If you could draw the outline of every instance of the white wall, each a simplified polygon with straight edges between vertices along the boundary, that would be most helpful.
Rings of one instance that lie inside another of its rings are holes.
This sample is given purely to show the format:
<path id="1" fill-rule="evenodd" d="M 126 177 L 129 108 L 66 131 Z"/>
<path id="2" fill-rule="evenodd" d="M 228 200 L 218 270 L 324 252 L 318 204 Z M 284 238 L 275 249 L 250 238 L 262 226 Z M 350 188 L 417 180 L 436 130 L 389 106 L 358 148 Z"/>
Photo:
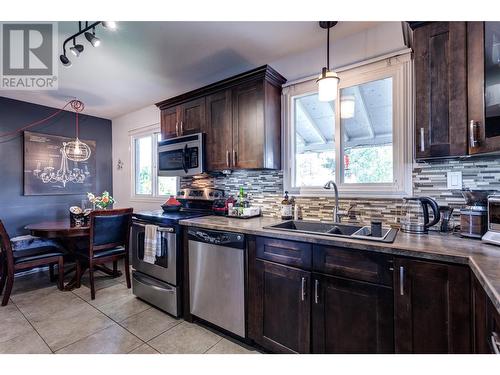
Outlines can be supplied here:
<path id="1" fill-rule="evenodd" d="M 136 200 L 131 200 L 131 191 L 132 187 L 131 178 L 131 167 L 132 165 L 129 132 L 142 128 L 157 125 L 159 130 L 160 115 L 158 109 L 154 104 L 144 108 L 113 119 L 112 120 L 112 145 L 113 167 L 113 194 L 117 202 L 116 207 L 132 207 L 136 210 L 140 210 L 159 209 L 159 203 Z M 123 168 L 119 170 L 117 166 L 119 160 L 123 161 Z"/>
<path id="2" fill-rule="evenodd" d="M 159 111 L 155 105 L 151 105 L 140 110 L 112 119 L 113 139 L 113 193 L 119 207 L 130 206 L 137 210 L 159 209 L 159 202 L 131 201 L 131 169 L 129 132 L 138 129 L 155 124 L 159 124 Z M 332 58 L 331 64 L 334 68 L 358 62 L 399 50 L 405 48 L 402 35 L 401 22 L 386 22 L 374 27 L 335 41 L 331 46 Z M 312 49 L 306 52 L 268 63 L 290 81 L 317 74 L 325 64 L 325 47 Z M 117 169 L 118 158 L 123 161 L 124 165 L 122 170 Z"/>

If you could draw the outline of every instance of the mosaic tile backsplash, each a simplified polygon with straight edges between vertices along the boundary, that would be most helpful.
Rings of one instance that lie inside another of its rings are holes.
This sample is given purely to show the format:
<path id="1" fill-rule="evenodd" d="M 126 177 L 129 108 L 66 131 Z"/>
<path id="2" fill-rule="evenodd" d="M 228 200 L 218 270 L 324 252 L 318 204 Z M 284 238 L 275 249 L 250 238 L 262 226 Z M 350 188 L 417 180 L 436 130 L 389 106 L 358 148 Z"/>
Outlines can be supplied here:
<path id="1" fill-rule="evenodd" d="M 458 214 L 458 208 L 464 206 L 465 202 L 461 194 L 447 189 L 447 171 L 461 171 L 463 178 L 463 188 L 500 191 L 500 156 L 492 157 L 473 158 L 457 160 L 447 160 L 430 163 L 415 163 L 413 167 L 413 195 L 418 196 L 429 196 L 437 200 L 440 205 L 446 205 L 455 208 L 455 218 Z M 252 205 L 261 207 L 264 216 L 279 217 L 280 213 L 280 204 L 283 193 L 283 171 L 235 171 L 229 176 L 205 176 L 201 178 L 181 178 L 181 187 L 211 187 L 223 189 L 228 193 L 236 196 L 241 185 L 249 195 Z M 396 223 L 401 209 L 402 199 L 344 199 L 340 198 L 340 208 L 344 210 L 350 209 L 351 216 L 349 221 L 364 223 L 369 223 L 372 218 L 382 219 L 386 225 Z M 309 220 L 331 221 L 334 202 L 333 197 L 296 197 L 295 201 L 301 208 L 303 218 Z"/>

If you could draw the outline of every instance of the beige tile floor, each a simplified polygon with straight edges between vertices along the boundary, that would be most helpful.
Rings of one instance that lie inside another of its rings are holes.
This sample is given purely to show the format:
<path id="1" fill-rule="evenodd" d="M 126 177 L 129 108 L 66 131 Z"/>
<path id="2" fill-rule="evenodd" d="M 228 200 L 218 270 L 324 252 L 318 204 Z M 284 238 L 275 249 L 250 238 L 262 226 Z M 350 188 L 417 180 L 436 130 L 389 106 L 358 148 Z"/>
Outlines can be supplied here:
<path id="1" fill-rule="evenodd" d="M 98 273 L 96 279 L 96 299 L 91 301 L 88 285 L 88 278 L 84 277 L 82 287 L 69 292 L 60 292 L 50 280 L 46 271 L 16 278 L 10 302 L 6 307 L 0 307 L 0 353 L 8 354 L 21 353 L 25 354 L 38 353 L 86 353 L 91 354 L 106 353 L 157 354 L 161 353 L 194 354 L 244 354 L 259 353 L 253 349 L 199 325 L 176 319 L 136 298 L 126 286 L 123 276 L 115 279 Z"/>

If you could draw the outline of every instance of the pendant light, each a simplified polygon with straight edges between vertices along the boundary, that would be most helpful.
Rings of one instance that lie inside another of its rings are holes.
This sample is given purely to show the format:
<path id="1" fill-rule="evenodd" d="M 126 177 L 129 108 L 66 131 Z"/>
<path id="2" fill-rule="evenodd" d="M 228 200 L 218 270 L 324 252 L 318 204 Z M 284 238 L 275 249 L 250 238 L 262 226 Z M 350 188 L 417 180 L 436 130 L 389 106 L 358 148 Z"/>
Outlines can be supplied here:
<path id="1" fill-rule="evenodd" d="M 337 24 L 337 21 L 320 21 L 319 23 L 320 27 L 327 30 L 327 60 L 326 67 L 322 67 L 322 72 L 317 80 L 318 86 L 318 97 L 320 101 L 333 101 L 337 98 L 338 84 L 340 80 L 338 76 L 334 71 L 330 71 L 330 56 L 330 52 L 329 39 L 330 29 Z"/>
<path id="2" fill-rule="evenodd" d="M 85 143 L 79 140 L 79 127 L 78 118 L 79 112 L 83 111 L 84 105 L 80 100 L 74 100 L 71 102 L 71 106 L 74 110 L 76 114 L 76 136 L 75 140 L 65 143 L 63 150 L 67 158 L 72 161 L 79 162 L 88 160 L 91 154 L 91 150 L 89 146 Z"/>

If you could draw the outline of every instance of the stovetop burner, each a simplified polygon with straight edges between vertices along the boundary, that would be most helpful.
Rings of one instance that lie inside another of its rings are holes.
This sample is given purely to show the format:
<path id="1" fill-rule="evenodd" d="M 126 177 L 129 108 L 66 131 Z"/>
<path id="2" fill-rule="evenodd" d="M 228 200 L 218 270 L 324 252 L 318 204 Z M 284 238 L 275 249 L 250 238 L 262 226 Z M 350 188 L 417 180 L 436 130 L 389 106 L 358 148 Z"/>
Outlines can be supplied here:
<path id="1" fill-rule="evenodd" d="M 133 217 L 137 220 L 155 224 L 172 225 L 178 224 L 179 220 L 211 215 L 212 213 L 212 207 L 214 200 L 224 197 L 224 191 L 219 189 L 203 188 L 205 189 L 183 189 L 178 192 L 176 198 L 182 205 L 181 210 L 172 212 L 165 212 L 161 210 L 141 211 L 133 214 Z"/>

